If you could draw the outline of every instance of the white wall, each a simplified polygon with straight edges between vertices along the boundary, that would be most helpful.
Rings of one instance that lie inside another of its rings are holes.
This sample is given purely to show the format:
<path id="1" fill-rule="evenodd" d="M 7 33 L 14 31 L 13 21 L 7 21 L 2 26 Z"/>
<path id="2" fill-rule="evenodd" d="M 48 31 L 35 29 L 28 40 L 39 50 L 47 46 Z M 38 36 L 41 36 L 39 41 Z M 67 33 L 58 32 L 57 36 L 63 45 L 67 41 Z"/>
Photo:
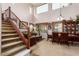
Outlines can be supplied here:
<path id="1" fill-rule="evenodd" d="M 75 3 L 67 7 L 62 8 L 61 11 L 62 16 L 67 20 L 71 19 L 70 18 L 71 16 L 72 19 L 76 19 L 76 15 L 78 15 L 79 13 L 79 4 Z M 53 17 L 57 18 L 58 16 L 59 18 L 60 10 L 61 9 L 56 9 L 58 10 L 52 11 L 53 13 Z"/>
<path id="2" fill-rule="evenodd" d="M 1 54 L 1 3 L 0 5 L 0 56 Z"/>
<path id="3" fill-rule="evenodd" d="M 29 9 L 30 5 L 27 3 L 14 3 L 16 4 L 8 3 L 2 3 L 2 10 L 4 10 L 8 8 L 10 6 L 12 11 L 22 20 L 24 21 L 28 21 L 28 17 L 30 16 L 30 10 Z"/>
<path id="4" fill-rule="evenodd" d="M 54 10 L 51 11 L 52 8 L 50 7 L 51 5 L 50 3 L 49 10 L 49 11 L 44 13 L 38 14 L 36 14 L 37 21 L 36 22 L 36 23 L 40 23 L 47 22 L 57 21 L 57 17 L 58 18 L 60 13 L 60 9 Z M 76 19 L 76 15 L 78 15 L 79 13 L 79 3 L 73 3 L 73 4 L 67 7 L 65 7 L 61 9 L 62 13 L 62 16 L 67 20 L 71 19 L 69 18 L 72 17 L 72 19 Z"/>

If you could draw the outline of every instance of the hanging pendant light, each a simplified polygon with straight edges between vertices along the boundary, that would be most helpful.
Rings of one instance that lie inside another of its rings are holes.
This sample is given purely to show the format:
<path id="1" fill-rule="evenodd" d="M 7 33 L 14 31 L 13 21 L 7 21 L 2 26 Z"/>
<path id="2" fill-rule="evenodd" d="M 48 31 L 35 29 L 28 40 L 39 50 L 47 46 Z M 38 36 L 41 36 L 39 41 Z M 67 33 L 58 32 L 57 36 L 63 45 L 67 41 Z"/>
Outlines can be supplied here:
<path id="1" fill-rule="evenodd" d="M 62 7 L 60 3 L 60 14 L 58 18 L 56 19 L 59 21 L 63 20 L 64 18 L 62 16 L 61 9 Z M 63 5 L 63 7 L 64 7 L 64 6 Z"/>

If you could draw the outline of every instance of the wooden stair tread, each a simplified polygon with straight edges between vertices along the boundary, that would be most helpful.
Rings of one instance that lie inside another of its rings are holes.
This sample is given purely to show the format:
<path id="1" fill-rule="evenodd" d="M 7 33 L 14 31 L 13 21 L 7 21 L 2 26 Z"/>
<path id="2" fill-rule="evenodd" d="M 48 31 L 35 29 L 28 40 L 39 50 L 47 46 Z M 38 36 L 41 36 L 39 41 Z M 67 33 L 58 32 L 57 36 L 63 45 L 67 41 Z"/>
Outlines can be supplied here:
<path id="1" fill-rule="evenodd" d="M 12 25 L 4 23 L 3 22 L 2 26 L 12 26 Z"/>
<path id="2" fill-rule="evenodd" d="M 15 32 L 15 30 L 2 30 L 2 32 Z"/>
<path id="3" fill-rule="evenodd" d="M 11 46 L 22 43 L 22 41 L 17 41 L 19 42 L 13 42 L 6 44 L 2 45 L 2 49 L 7 47 Z"/>
<path id="4" fill-rule="evenodd" d="M 26 48 L 25 45 L 21 45 L 23 46 L 16 47 L 10 50 L 6 51 L 2 53 L 3 56 L 12 55 L 10 54 L 16 53 L 16 52 Z"/>
<path id="5" fill-rule="evenodd" d="M 1 42 L 8 41 L 18 39 L 20 39 L 20 37 L 15 37 L 13 38 L 8 38 L 0 40 L 3 41 Z"/>
<path id="6" fill-rule="evenodd" d="M 10 23 L 4 22 L 1 23 L 5 25 L 10 25 Z"/>
<path id="7" fill-rule="evenodd" d="M 5 27 L 1 27 L 5 29 L 6 28 L 12 28 L 14 27 L 10 27 L 4 26 Z"/>
<path id="8" fill-rule="evenodd" d="M 14 33 L 10 34 L 2 34 L 2 36 L 8 36 L 19 35 L 17 33 Z"/>
<path id="9" fill-rule="evenodd" d="M 2 21 L 2 23 L 9 23 L 10 25 L 10 22 L 6 21 Z"/>
<path id="10" fill-rule="evenodd" d="M 2 27 L 2 30 L 5 30 L 3 29 L 8 30 L 13 30 L 13 28 L 11 27 Z"/>

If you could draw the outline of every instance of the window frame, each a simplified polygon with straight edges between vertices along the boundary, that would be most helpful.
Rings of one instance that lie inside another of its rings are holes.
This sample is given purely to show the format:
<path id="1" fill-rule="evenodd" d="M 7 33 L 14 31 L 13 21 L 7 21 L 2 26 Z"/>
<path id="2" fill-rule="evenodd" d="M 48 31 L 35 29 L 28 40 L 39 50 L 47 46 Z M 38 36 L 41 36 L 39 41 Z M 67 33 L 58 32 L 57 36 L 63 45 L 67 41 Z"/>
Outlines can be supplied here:
<path id="1" fill-rule="evenodd" d="M 36 14 L 39 14 L 44 13 L 48 11 L 48 4 L 44 4 L 44 5 L 42 5 L 36 8 Z M 39 12 L 38 13 L 39 10 L 37 9 L 43 10 L 43 8 L 45 6 L 47 8 L 44 8 L 46 10 Z M 41 7 L 42 9 L 40 9 Z"/>
<path id="2" fill-rule="evenodd" d="M 52 10 L 56 10 L 62 8 L 64 7 L 62 6 L 67 7 L 68 7 L 70 3 L 52 3 Z M 58 6 L 56 4 L 60 5 L 58 7 L 54 7 L 55 5 Z M 53 5 L 54 5 L 54 6 L 53 7 Z"/>

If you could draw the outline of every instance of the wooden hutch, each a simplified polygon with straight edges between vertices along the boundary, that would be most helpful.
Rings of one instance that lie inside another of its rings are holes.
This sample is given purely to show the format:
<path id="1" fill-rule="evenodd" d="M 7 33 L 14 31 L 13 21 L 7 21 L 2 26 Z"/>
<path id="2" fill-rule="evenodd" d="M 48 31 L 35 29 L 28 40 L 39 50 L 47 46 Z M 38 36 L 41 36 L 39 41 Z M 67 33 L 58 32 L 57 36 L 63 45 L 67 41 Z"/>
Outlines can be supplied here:
<path id="1" fill-rule="evenodd" d="M 68 20 L 64 20 L 62 21 L 63 25 L 62 28 L 63 26 L 63 32 L 68 32 L 66 33 L 74 34 L 79 33 L 79 25 L 76 21 L 70 20 L 66 21 Z"/>

